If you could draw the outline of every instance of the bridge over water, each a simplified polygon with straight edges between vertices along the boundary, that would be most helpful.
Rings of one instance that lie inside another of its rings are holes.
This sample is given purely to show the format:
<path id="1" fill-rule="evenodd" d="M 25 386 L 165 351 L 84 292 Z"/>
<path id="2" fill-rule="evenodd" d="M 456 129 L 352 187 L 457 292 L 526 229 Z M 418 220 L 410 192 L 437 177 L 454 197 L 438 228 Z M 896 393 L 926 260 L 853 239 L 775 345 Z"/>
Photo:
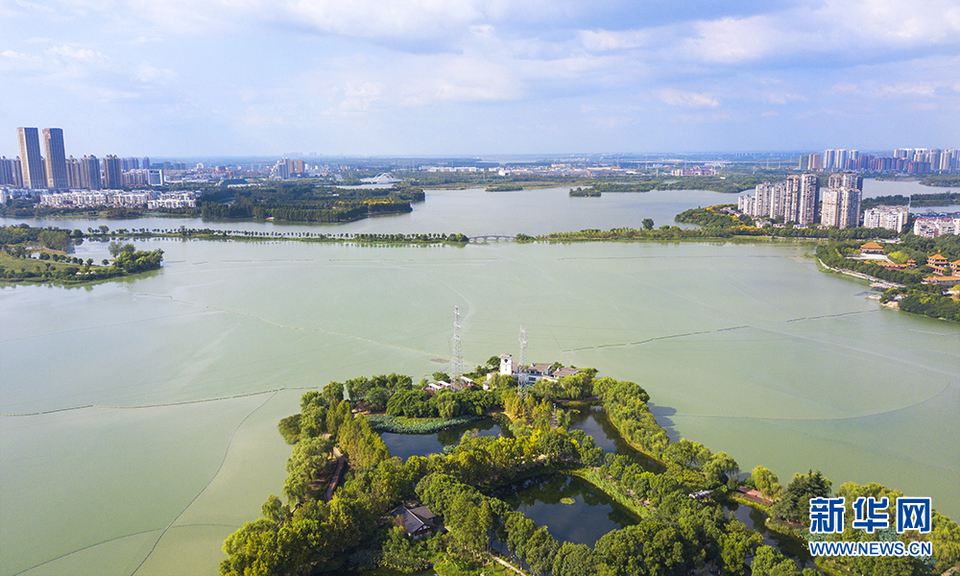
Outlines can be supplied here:
<path id="1" fill-rule="evenodd" d="M 469 236 L 468 238 L 470 242 L 486 242 L 497 241 L 495 242 L 504 241 L 514 241 L 516 237 L 507 235 L 487 234 L 489 235 L 483 235 Z"/>

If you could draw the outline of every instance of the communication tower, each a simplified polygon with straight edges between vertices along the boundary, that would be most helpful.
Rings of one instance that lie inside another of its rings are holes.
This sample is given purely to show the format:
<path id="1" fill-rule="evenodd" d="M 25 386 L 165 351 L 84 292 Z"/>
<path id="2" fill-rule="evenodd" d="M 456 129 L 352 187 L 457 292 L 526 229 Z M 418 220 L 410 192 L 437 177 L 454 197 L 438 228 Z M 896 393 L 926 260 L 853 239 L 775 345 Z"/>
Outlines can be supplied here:
<path id="1" fill-rule="evenodd" d="M 454 311 L 454 344 L 452 374 L 453 379 L 456 380 L 463 374 L 463 363 L 461 341 L 461 330 L 460 315 L 458 306 L 455 306 Z"/>
<path id="2" fill-rule="evenodd" d="M 525 329 L 521 326 L 520 329 L 520 345 L 521 349 L 520 360 L 520 364 L 517 370 L 518 388 L 518 393 L 522 399 L 526 399 L 529 387 L 527 380 L 524 376 L 526 369 L 526 351 L 527 341 Z"/>
<path id="3" fill-rule="evenodd" d="M 519 338 L 521 350 L 520 359 L 520 366 L 526 366 L 526 352 L 527 342 L 526 333 L 525 329 L 521 325 L 520 330 L 520 336 Z"/>

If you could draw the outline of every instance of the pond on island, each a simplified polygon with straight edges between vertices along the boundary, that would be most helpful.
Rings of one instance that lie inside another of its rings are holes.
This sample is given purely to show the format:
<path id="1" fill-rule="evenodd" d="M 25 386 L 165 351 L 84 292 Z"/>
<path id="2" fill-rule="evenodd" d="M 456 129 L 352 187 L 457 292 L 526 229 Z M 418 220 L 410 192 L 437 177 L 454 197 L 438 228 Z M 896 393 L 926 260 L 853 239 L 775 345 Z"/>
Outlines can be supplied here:
<path id="1" fill-rule="evenodd" d="M 593 546 L 604 534 L 637 523 L 635 516 L 589 483 L 579 478 L 557 474 L 550 474 L 527 479 L 495 490 L 490 495 L 500 499 L 532 520 L 540 527 L 546 526 L 551 534 L 560 542 L 568 542 Z"/>
<path id="2" fill-rule="evenodd" d="M 762 545 L 772 546 L 778 550 L 787 557 L 793 559 L 800 568 L 815 567 L 813 558 L 801 540 L 769 530 L 766 526 L 766 515 L 760 511 L 744 505 L 740 505 L 735 502 L 729 502 L 722 505 L 723 512 L 728 516 L 732 513 L 737 519 L 751 529 L 759 533 L 763 538 Z"/>
<path id="3" fill-rule="evenodd" d="M 570 430 L 582 430 L 594 439 L 595 445 L 601 448 L 606 452 L 627 455 L 631 457 L 646 470 L 656 473 L 662 472 L 664 468 L 661 464 L 648 457 L 628 444 L 619 433 L 615 426 L 611 423 L 607 414 L 601 406 L 590 406 L 581 408 L 577 411 L 571 411 L 571 417 Z"/>
<path id="4" fill-rule="evenodd" d="M 405 434 L 382 432 L 381 436 L 392 457 L 399 457 L 405 460 L 411 455 L 426 456 L 433 454 L 441 454 L 446 446 L 454 446 L 458 444 L 466 431 L 478 436 L 484 436 L 495 437 L 504 433 L 496 420 L 492 418 L 487 418 L 482 420 L 467 423 L 430 434 Z"/>

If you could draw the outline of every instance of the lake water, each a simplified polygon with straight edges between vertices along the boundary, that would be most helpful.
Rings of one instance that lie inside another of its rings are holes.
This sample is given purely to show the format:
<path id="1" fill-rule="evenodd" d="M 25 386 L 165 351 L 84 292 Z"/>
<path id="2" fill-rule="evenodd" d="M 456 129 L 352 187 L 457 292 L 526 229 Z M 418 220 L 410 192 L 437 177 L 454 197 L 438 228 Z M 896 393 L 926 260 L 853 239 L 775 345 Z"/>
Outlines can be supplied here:
<path id="1" fill-rule="evenodd" d="M 389 451 L 391 456 L 399 457 L 405 460 L 411 455 L 426 456 L 433 454 L 442 454 L 445 447 L 458 445 L 464 433 L 468 432 L 475 436 L 496 437 L 504 433 L 496 420 L 489 418 L 481 421 L 464 424 L 432 434 L 407 434 L 385 433 L 380 434 Z"/>
<path id="2" fill-rule="evenodd" d="M 611 423 L 604 409 L 599 406 L 580 408 L 578 413 L 572 414 L 569 430 L 582 430 L 593 438 L 596 446 L 602 448 L 605 452 L 623 454 L 630 456 L 646 470 L 656 473 L 662 472 L 664 468 L 661 464 L 641 453 L 628 444 L 619 433 L 615 426 Z"/>
<path id="3" fill-rule="evenodd" d="M 636 517 L 589 483 L 577 477 L 555 474 L 535 477 L 499 489 L 489 494 L 504 501 L 513 509 L 521 512 L 540 527 L 547 527 L 550 533 L 560 542 L 568 542 L 593 546 L 604 534 L 637 523 Z M 572 503 L 561 502 L 566 498 L 573 499 Z"/>
<path id="4" fill-rule="evenodd" d="M 788 557 L 794 560 L 800 568 L 815 567 L 813 558 L 801 540 L 769 530 L 766 526 L 766 514 L 747 506 L 742 506 L 734 502 L 722 506 L 722 510 L 729 516 L 731 512 L 737 519 L 748 527 L 760 533 L 763 538 L 762 545 L 772 546 Z"/>
<path id="5" fill-rule="evenodd" d="M 836 488 L 845 481 L 880 482 L 912 496 L 931 496 L 936 509 L 960 519 L 960 351 L 958 326 L 887 310 L 859 296 L 865 285 L 817 270 L 810 245 L 787 243 L 613 243 L 381 247 L 283 242 L 207 242 L 158 239 L 135 244 L 165 250 L 164 269 L 133 279 L 82 287 L 21 286 L 0 288 L 0 574 L 216 574 L 224 538 L 257 515 L 267 495 L 281 493 L 290 448 L 276 431 L 277 420 L 299 410 L 299 395 L 331 381 L 398 371 L 418 379 L 450 367 L 436 362 L 452 355 L 453 306 L 460 307 L 463 356 L 467 366 L 504 352 L 519 357 L 519 326 L 527 329 L 527 360 L 598 367 L 603 375 L 636 381 L 651 394 L 657 418 L 674 438 L 687 437 L 734 456 L 744 471 L 763 463 L 786 483 L 794 473 L 820 468 Z M 563 190 L 493 194 L 475 191 L 430 193 L 412 214 L 336 226 L 292 229 L 356 232 L 454 231 L 511 234 L 637 225 L 648 216 L 663 225 L 685 207 L 729 202 L 734 197 L 707 192 L 606 195 L 599 199 L 569 199 Z M 152 227 L 150 221 L 76 221 L 65 226 Z M 108 256 L 105 243 L 87 242 L 77 252 L 96 261 Z M 205 226 L 197 220 L 161 219 L 156 227 Z M 248 222 L 241 225 L 268 231 L 280 226 Z"/>

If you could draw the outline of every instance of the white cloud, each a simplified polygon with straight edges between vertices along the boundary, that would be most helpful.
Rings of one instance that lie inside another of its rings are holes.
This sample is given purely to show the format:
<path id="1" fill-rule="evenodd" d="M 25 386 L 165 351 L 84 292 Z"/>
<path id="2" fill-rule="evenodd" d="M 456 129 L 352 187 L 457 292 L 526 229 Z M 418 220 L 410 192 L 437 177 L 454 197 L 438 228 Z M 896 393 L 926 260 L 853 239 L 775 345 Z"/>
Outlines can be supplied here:
<path id="1" fill-rule="evenodd" d="M 659 99 L 670 106 L 680 106 L 696 108 L 715 108 L 720 106 L 719 100 L 712 95 L 705 93 L 697 93 L 681 91 L 676 89 L 669 88 L 659 91 Z"/>
<path id="2" fill-rule="evenodd" d="M 161 83 L 170 81 L 174 79 L 176 75 L 172 70 L 166 69 L 160 69 L 143 62 L 137 69 L 134 74 L 135 78 L 144 83 Z"/>
<path id="3" fill-rule="evenodd" d="M 89 63 L 98 62 L 103 62 L 109 60 L 106 56 L 99 52 L 85 48 L 80 48 L 64 44 L 51 47 L 48 52 L 67 60 L 72 60 Z"/>
<path id="4" fill-rule="evenodd" d="M 42 58 L 8 49 L 0 52 L 0 71 L 33 71 L 42 68 L 44 64 Z"/>

